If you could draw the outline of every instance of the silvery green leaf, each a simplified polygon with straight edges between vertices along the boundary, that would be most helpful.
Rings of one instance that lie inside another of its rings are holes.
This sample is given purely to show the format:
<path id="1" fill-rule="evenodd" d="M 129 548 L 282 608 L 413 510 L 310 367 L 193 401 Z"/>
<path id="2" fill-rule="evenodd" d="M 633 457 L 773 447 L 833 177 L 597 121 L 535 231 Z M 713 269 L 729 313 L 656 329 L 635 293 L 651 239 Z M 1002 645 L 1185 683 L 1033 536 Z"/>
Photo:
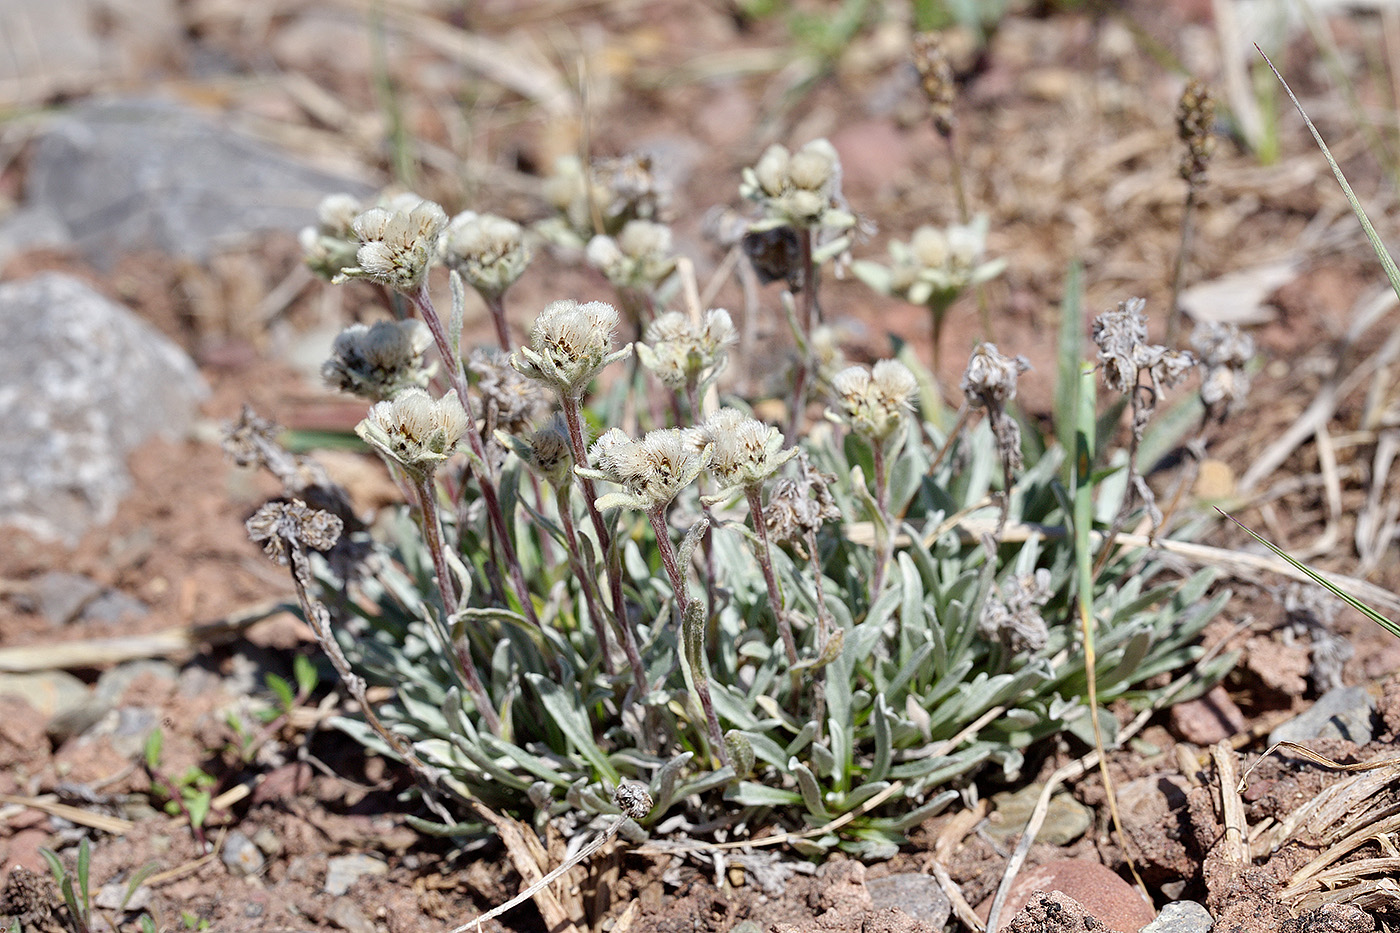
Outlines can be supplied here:
<path id="1" fill-rule="evenodd" d="M 863 830 L 860 835 L 864 838 L 845 844 L 841 847 L 857 858 L 866 861 L 886 861 L 898 854 L 903 839 L 889 835 L 875 835 L 869 830 Z"/>
<path id="2" fill-rule="evenodd" d="M 801 795 L 792 791 L 775 788 L 749 781 L 739 781 L 725 792 L 726 801 L 744 806 L 773 807 L 790 807 L 798 805 L 803 801 Z"/>
<path id="3" fill-rule="evenodd" d="M 412 814 L 405 813 L 403 817 L 406 823 L 416 831 L 425 835 L 443 837 L 479 837 L 486 834 L 488 830 L 487 824 L 480 822 L 464 822 L 452 824 L 445 824 L 425 819 Z"/>
<path id="4" fill-rule="evenodd" d="M 755 752 L 752 745 L 744 733 L 732 729 L 724 734 L 724 742 L 736 775 L 740 777 L 745 777 L 752 773 L 755 761 Z"/>
<path id="5" fill-rule="evenodd" d="M 678 558 L 679 566 L 683 568 L 690 567 L 693 554 L 696 547 L 710 526 L 709 517 L 700 517 L 688 530 L 679 549 Z"/>
<path id="6" fill-rule="evenodd" d="M 792 755 L 766 734 L 755 731 L 746 731 L 742 733 L 749 742 L 754 755 L 759 759 L 779 769 L 783 769 Z"/>
<path id="7" fill-rule="evenodd" d="M 649 788 L 654 802 L 652 814 L 657 815 L 664 814 L 675 800 L 676 783 L 683 769 L 694 757 L 693 752 L 684 752 L 671 758 L 661 767 L 653 778 Z"/>
<path id="8" fill-rule="evenodd" d="M 825 822 L 831 820 L 831 815 L 824 804 L 820 787 L 814 774 L 807 766 L 794 758 L 788 762 L 788 771 L 796 778 L 801 796 L 808 813 Z"/>
<path id="9" fill-rule="evenodd" d="M 835 779 L 839 780 L 840 776 L 837 767 L 837 758 L 827 746 L 820 742 L 813 742 L 810 747 L 809 756 L 812 763 L 818 772 L 831 775 Z M 848 725 L 841 730 L 848 743 L 852 741 L 851 732 L 853 728 Z"/>
<path id="10" fill-rule="evenodd" d="M 615 784 L 621 779 L 615 769 L 595 742 L 585 713 L 575 705 L 565 688 L 539 673 L 526 672 L 525 677 L 536 692 L 555 726 L 560 729 L 578 752 L 584 756 L 591 766 L 607 780 Z"/>
<path id="11" fill-rule="evenodd" d="M 838 808 L 843 811 L 850 811 L 858 808 L 868 800 L 887 789 L 891 783 L 887 781 L 867 781 L 848 793 L 841 796 Z"/>
<path id="12" fill-rule="evenodd" d="M 874 261 L 862 259 L 851 263 L 850 270 L 854 275 L 874 291 L 883 295 L 892 295 L 892 273 L 889 268 Z"/>
<path id="13" fill-rule="evenodd" d="M 906 832 L 916 827 L 926 820 L 938 815 L 959 798 L 959 791 L 950 789 L 941 792 L 922 805 L 891 821 L 889 825 L 890 830 L 896 832 Z"/>
<path id="14" fill-rule="evenodd" d="M 872 782 L 882 781 L 888 772 L 891 762 L 892 750 L 891 725 L 894 715 L 886 703 L 884 694 L 877 694 L 871 716 L 874 732 L 875 748 L 873 762 L 866 774 L 866 780 Z"/>
<path id="15" fill-rule="evenodd" d="M 808 721 L 784 750 L 783 763 L 789 758 L 798 754 L 809 745 L 821 729 L 816 721 Z M 781 767 L 781 762 L 774 763 Z"/>
<path id="16" fill-rule="evenodd" d="M 460 357 L 460 339 L 463 327 L 465 304 L 465 289 L 463 281 L 457 270 L 453 269 L 449 271 L 449 279 L 451 302 L 448 330 L 448 341 L 452 351 L 454 360 Z"/>
<path id="17" fill-rule="evenodd" d="M 702 794 L 708 791 L 731 784 L 736 777 L 732 766 L 725 766 L 719 769 L 707 773 L 681 786 L 676 792 L 677 798 L 682 798 L 696 794 Z"/>
<path id="18" fill-rule="evenodd" d="M 497 756 L 511 759 L 518 767 L 544 781 L 558 787 L 566 787 L 572 779 L 544 758 L 531 754 L 514 743 L 508 742 L 489 733 L 481 733 L 479 737 L 480 744 Z"/>

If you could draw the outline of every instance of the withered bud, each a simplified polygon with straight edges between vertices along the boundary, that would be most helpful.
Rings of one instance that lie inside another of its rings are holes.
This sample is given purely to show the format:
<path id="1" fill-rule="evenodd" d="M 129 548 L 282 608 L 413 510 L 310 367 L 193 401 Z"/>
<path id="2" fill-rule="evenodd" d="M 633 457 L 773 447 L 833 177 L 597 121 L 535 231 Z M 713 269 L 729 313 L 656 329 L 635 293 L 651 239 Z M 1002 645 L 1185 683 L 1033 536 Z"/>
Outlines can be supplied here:
<path id="1" fill-rule="evenodd" d="M 341 519 L 330 512 L 312 509 L 298 498 L 290 501 L 273 501 L 262 506 L 245 524 L 251 540 L 262 545 L 268 557 L 283 565 L 288 563 L 290 551 L 305 548 L 321 551 L 331 550 L 339 539 L 344 527 Z"/>
<path id="2" fill-rule="evenodd" d="M 932 122 L 939 134 L 945 138 L 951 135 L 956 125 L 954 107 L 956 100 L 956 85 L 954 73 L 940 34 L 936 32 L 925 32 L 916 35 L 913 40 L 913 62 L 920 76 L 921 87 L 929 103 Z"/>
<path id="3" fill-rule="evenodd" d="M 1178 136 L 1187 145 L 1179 169 L 1181 176 L 1194 188 L 1204 183 L 1208 164 L 1215 147 L 1215 140 L 1211 134 L 1215 118 L 1215 102 L 1208 89 L 1202 82 L 1193 79 L 1186 86 L 1179 101 L 1177 113 Z"/>

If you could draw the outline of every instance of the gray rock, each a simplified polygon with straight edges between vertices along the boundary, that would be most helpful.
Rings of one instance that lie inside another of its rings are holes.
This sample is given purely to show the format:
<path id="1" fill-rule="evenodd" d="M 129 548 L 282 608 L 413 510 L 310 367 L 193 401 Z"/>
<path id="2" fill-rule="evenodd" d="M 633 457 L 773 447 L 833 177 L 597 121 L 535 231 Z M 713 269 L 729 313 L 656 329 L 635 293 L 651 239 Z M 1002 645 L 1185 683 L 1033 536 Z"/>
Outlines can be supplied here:
<path id="1" fill-rule="evenodd" d="M 173 685 L 179 676 L 179 671 L 172 663 L 163 660 L 142 659 L 121 664 L 106 671 L 99 677 L 94 687 L 94 694 L 110 706 L 119 703 L 131 684 L 140 677 L 148 675 L 162 681 Z"/>
<path id="2" fill-rule="evenodd" d="M 323 891 L 327 894 L 337 897 L 345 895 L 357 880 L 367 875 L 387 875 L 388 867 L 383 861 L 364 854 L 353 854 L 344 856 L 329 858 L 327 865 L 327 871 Z"/>
<path id="3" fill-rule="evenodd" d="M 232 830 L 226 838 L 221 853 L 221 859 L 230 872 L 239 876 L 252 876 L 261 871 L 265 864 L 265 856 L 242 831 Z"/>
<path id="4" fill-rule="evenodd" d="M 1158 914 L 1157 918 L 1141 930 L 1141 933 L 1210 933 L 1213 927 L 1213 919 L 1205 907 L 1195 901 L 1176 901 L 1165 905 Z"/>
<path id="5" fill-rule="evenodd" d="M 11 695 L 19 697 L 29 703 L 40 716 L 47 720 L 82 706 L 90 701 L 91 694 L 86 684 L 75 676 L 64 671 L 56 670 L 32 673 L 0 673 L 0 695 Z"/>
<path id="6" fill-rule="evenodd" d="M 78 105 L 53 122 L 36 147 L 27 175 L 26 205 L 51 209 L 61 217 L 77 247 L 97 266 L 108 269 L 122 253 L 144 248 L 199 260 L 252 233 L 273 230 L 294 231 L 315 221 L 315 210 L 322 196 L 341 191 L 363 196 L 370 192 L 366 185 L 308 167 L 256 141 L 220 127 L 195 111 L 159 99 L 95 100 Z"/>
<path id="7" fill-rule="evenodd" d="M 135 760 L 143 754 L 148 737 L 159 726 L 160 716 L 158 709 L 132 706 L 107 710 L 94 725 L 81 734 L 77 740 L 80 743 L 95 743 L 105 741 L 121 757 Z"/>
<path id="8" fill-rule="evenodd" d="M 1092 824 L 1092 812 L 1066 793 L 1058 793 L 1051 796 L 1045 819 L 1036 837 L 1037 841 L 1055 845 L 1066 845 L 1083 835 Z M 986 827 L 987 833 L 995 838 L 1005 838 L 1022 833 L 1027 825 L 1042 788 L 1041 784 L 1032 784 L 1018 791 L 997 793 L 992 799 L 995 816 Z"/>
<path id="9" fill-rule="evenodd" d="M 152 890 L 144 885 L 138 886 L 128 897 L 129 881 L 115 881 L 102 885 L 93 896 L 94 905 L 105 910 L 115 911 L 120 910 L 135 912 L 146 910 L 152 902 Z"/>
<path id="10" fill-rule="evenodd" d="M 1315 739 L 1341 738 L 1362 745 L 1371 741 L 1374 733 L 1374 703 L 1364 687 L 1356 686 L 1331 690 L 1318 699 L 1311 708 L 1298 716 L 1277 726 L 1269 735 L 1269 744 L 1282 741 L 1303 742 Z"/>
<path id="11" fill-rule="evenodd" d="M 935 930 L 941 930 L 947 922 L 951 912 L 951 903 L 934 876 L 917 873 L 902 873 L 879 878 L 865 880 L 865 885 L 875 908 L 897 908 L 917 920 L 923 921 Z"/>
<path id="12" fill-rule="evenodd" d="M 364 914 L 362 910 L 349 899 L 342 898 L 336 900 L 326 912 L 326 919 L 333 924 L 351 933 L 375 933 L 376 928 L 373 922 Z"/>
<path id="13" fill-rule="evenodd" d="M 0 268 L 16 255 L 32 250 L 50 248 L 69 248 L 72 243 L 70 233 L 66 224 L 56 211 L 44 206 L 24 206 L 0 216 Z"/>
<path id="14" fill-rule="evenodd" d="M 40 576 L 33 584 L 33 590 L 41 612 L 53 626 L 62 626 L 79 617 L 85 607 L 102 592 L 103 586 L 90 578 L 79 574 L 56 571 L 50 571 Z"/>
<path id="15" fill-rule="evenodd" d="M 0 525 L 14 525 L 39 538 L 74 544 L 89 527 L 109 522 L 131 483 L 124 461 L 130 452 L 157 432 L 174 439 L 189 428 L 198 402 L 208 391 L 190 358 L 153 328 L 77 280 L 57 274 L 46 274 L 0 287 L 0 406 L 0 436 L 4 436 L 8 455 L 0 459 Z"/>
<path id="16" fill-rule="evenodd" d="M 100 595 L 86 606 L 81 617 L 83 622 L 107 623 L 142 618 L 148 614 L 150 610 L 143 602 L 117 590 L 108 590 Z"/>

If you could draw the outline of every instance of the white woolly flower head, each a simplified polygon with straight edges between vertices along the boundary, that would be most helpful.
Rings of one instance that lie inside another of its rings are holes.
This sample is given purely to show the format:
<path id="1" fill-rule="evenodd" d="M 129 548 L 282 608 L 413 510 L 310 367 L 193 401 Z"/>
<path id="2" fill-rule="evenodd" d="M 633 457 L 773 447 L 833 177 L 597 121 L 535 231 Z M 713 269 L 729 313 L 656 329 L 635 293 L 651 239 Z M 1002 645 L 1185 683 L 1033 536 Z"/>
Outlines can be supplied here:
<path id="1" fill-rule="evenodd" d="M 827 139 L 818 139 L 808 143 L 794 153 L 778 143 L 770 146 L 753 167 L 744 169 L 740 189 L 741 195 L 762 205 L 766 219 L 759 227 L 790 226 L 800 228 L 824 227 L 834 229 L 847 229 L 855 225 L 855 218 L 847 211 L 841 192 L 841 167 L 839 155 Z"/>
<path id="2" fill-rule="evenodd" d="M 918 227 L 907 242 L 896 240 L 889 243 L 890 265 L 886 265 L 863 259 L 852 266 L 856 275 L 877 291 L 902 298 L 914 304 L 944 308 L 966 290 L 997 277 L 1007 266 L 1005 259 L 984 261 L 989 218 L 981 214 L 967 224 L 952 224 L 945 227 L 926 225 Z"/>
<path id="3" fill-rule="evenodd" d="M 653 290 L 662 284 L 675 270 L 677 258 L 674 253 L 672 232 L 669 226 L 648 220 L 628 220 L 616 237 L 597 235 L 589 241 L 585 254 L 590 265 L 602 272 L 615 287 Z"/>
<path id="4" fill-rule="evenodd" d="M 327 196 L 319 203 L 317 225 L 304 228 L 298 234 L 305 264 L 318 276 L 330 280 L 355 263 L 359 240 L 352 227 L 353 220 L 363 209 L 360 200 L 351 195 L 342 193 Z"/>
<path id="5" fill-rule="evenodd" d="M 569 483 L 573 472 L 573 460 L 567 427 L 562 416 L 557 414 L 522 438 L 498 430 L 494 435 L 502 445 L 513 450 L 529 468 L 557 489 L 562 489 Z"/>
<path id="6" fill-rule="evenodd" d="M 736 488 L 748 489 L 760 485 L 797 454 L 797 448 L 783 449 L 784 437 L 778 429 L 753 418 L 734 408 L 722 408 L 710 416 L 699 428 L 702 441 L 714 448 L 708 468 L 723 490 L 711 499 L 723 498 L 729 490 Z"/>
<path id="7" fill-rule="evenodd" d="M 522 227 L 513 221 L 493 214 L 466 211 L 452 218 L 442 235 L 441 252 L 445 264 L 458 272 L 469 285 L 488 298 L 498 298 L 522 275 L 530 260 L 531 254 Z"/>
<path id="8" fill-rule="evenodd" d="M 449 457 L 471 426 L 470 420 L 454 389 L 441 399 L 435 399 L 422 389 L 408 387 L 391 400 L 375 403 L 366 418 L 357 425 L 356 433 L 387 457 L 411 472 L 420 475 L 430 473 L 442 461 Z"/>
<path id="9" fill-rule="evenodd" d="M 700 432 L 692 428 L 674 428 L 653 430 L 640 439 L 630 439 L 619 429 L 614 428 L 602 435 L 589 451 L 593 468 L 575 467 L 575 472 L 582 476 L 619 485 L 622 491 L 599 496 L 595 504 L 600 509 L 620 507 L 650 512 L 666 507 L 685 486 L 689 485 L 709 463 L 713 449 Z"/>
<path id="10" fill-rule="evenodd" d="M 352 227 L 360 242 L 356 256 L 357 266 L 343 269 L 333 280 L 338 283 L 355 278 L 369 279 L 409 295 L 421 287 L 436 253 L 439 237 L 447 223 L 447 216 L 438 204 L 409 195 L 394 198 L 388 207 L 375 207 L 361 213 L 354 219 Z"/>
<path id="11" fill-rule="evenodd" d="M 585 303 L 567 299 L 553 302 L 538 316 L 531 330 L 530 346 L 521 348 L 511 356 L 511 364 L 524 375 L 550 385 L 564 397 L 574 399 L 581 398 L 589 383 L 604 366 L 630 355 L 630 343 L 617 352 L 612 349 L 614 334 L 619 322 L 618 311 L 611 305 L 598 301 Z"/>
<path id="12" fill-rule="evenodd" d="M 853 431 L 873 442 L 883 442 L 891 438 L 902 425 L 904 413 L 912 408 L 911 399 L 917 388 L 917 381 L 907 367 L 895 360 L 881 360 L 870 370 L 857 364 L 837 373 L 832 379 L 832 389 L 838 409 L 838 417 L 850 425 Z"/>
<path id="13" fill-rule="evenodd" d="M 640 361 L 667 386 L 676 390 L 705 384 L 717 377 L 727 363 L 729 350 L 739 338 L 726 309 L 710 309 L 699 322 L 680 312 L 666 312 L 658 316 L 647 328 L 643 343 L 637 344 L 636 349 Z"/>
<path id="14" fill-rule="evenodd" d="M 1008 357 L 1001 353 L 993 343 L 982 343 L 975 348 L 970 358 L 961 383 L 961 387 L 968 402 L 973 406 L 984 407 L 989 403 L 1003 405 L 1016 397 L 1019 375 L 1032 367 L 1024 356 Z"/>
<path id="15" fill-rule="evenodd" d="M 432 343 L 431 333 L 420 321 L 410 319 L 403 321 L 380 321 L 370 326 L 354 324 L 342 331 L 335 339 L 330 357 L 324 362 L 321 372 L 326 383 L 334 388 L 378 401 L 391 398 L 406 387 L 425 387 L 431 374 L 423 361 L 424 353 Z"/>

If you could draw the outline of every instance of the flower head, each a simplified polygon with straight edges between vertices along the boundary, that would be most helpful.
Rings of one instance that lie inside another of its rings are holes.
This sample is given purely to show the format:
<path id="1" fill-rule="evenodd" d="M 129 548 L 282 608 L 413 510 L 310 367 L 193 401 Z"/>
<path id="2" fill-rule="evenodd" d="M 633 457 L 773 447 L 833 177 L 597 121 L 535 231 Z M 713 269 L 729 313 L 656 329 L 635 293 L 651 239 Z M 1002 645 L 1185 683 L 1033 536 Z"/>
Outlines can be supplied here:
<path id="1" fill-rule="evenodd" d="M 764 512 L 767 529 L 775 541 L 789 543 L 805 560 L 808 556 L 805 551 L 806 538 L 816 534 L 824 522 L 842 517 L 841 512 L 829 490 L 836 481 L 835 474 L 821 472 L 809 464 L 805 454 L 798 453 L 798 477 L 781 479 L 775 483 Z"/>
<path id="2" fill-rule="evenodd" d="M 510 365 L 510 359 L 504 352 L 494 348 L 479 348 L 472 350 L 468 358 L 468 370 L 474 377 L 474 387 L 482 402 L 482 416 L 485 426 L 485 434 L 489 435 L 499 428 L 513 435 L 524 433 L 530 426 L 546 417 L 554 398 L 549 389 L 538 382 L 523 375 Z"/>
<path id="3" fill-rule="evenodd" d="M 674 272 L 676 264 L 670 228 L 666 225 L 647 220 L 631 220 L 626 223 L 616 238 L 605 235 L 594 236 L 589 242 L 586 253 L 589 264 L 603 273 L 615 287 L 654 290 Z"/>
<path id="4" fill-rule="evenodd" d="M 1193 354 L 1147 343 L 1147 328 L 1144 299 L 1132 298 L 1119 304 L 1116 310 L 1101 314 L 1093 321 L 1092 336 L 1099 349 L 1098 358 L 1103 369 L 1105 385 L 1114 390 L 1125 393 L 1132 391 L 1138 384 L 1139 374 L 1145 372 L 1156 387 L 1176 385 L 1196 363 Z"/>
<path id="5" fill-rule="evenodd" d="M 987 216 L 980 215 L 968 224 L 952 224 L 946 227 L 926 225 L 916 229 L 908 242 L 894 240 L 889 243 L 890 263 L 888 267 L 869 260 L 854 263 L 853 272 L 877 291 L 902 298 L 914 304 L 944 308 L 969 288 L 990 280 L 1001 274 L 1007 265 L 1005 259 L 983 262 L 988 226 Z"/>
<path id="6" fill-rule="evenodd" d="M 1039 651 L 1048 644 L 1049 630 L 1040 610 L 1052 595 L 1050 570 L 1041 567 L 1033 575 L 1015 576 L 998 585 L 986 601 L 978 625 L 979 632 L 984 637 L 998 641 L 1014 654 Z"/>
<path id="7" fill-rule="evenodd" d="M 714 449 L 698 430 L 674 428 L 653 430 L 640 439 L 632 440 L 619 429 L 614 428 L 602 435 L 588 452 L 594 468 L 575 467 L 575 472 L 582 476 L 622 486 L 622 491 L 601 496 L 595 503 L 598 509 L 620 507 L 650 512 L 666 507 L 686 485 L 690 485 L 709 462 Z"/>
<path id="8" fill-rule="evenodd" d="M 647 327 L 643 342 L 635 345 L 640 361 L 667 386 L 676 390 L 699 385 L 715 378 L 727 363 L 729 349 L 738 341 L 729 312 L 723 309 L 710 309 L 702 321 L 695 321 L 681 312 L 667 312 L 660 315 Z"/>
<path id="9" fill-rule="evenodd" d="M 520 349 L 510 357 L 512 365 L 525 376 L 545 383 L 556 389 L 565 398 L 580 399 L 588 384 L 601 369 L 632 352 L 630 343 L 617 352 L 612 350 L 613 336 L 619 321 L 618 313 L 614 307 L 604 302 L 581 303 L 566 299 L 551 303 L 537 318 L 531 330 L 531 345 Z"/>
<path id="10" fill-rule="evenodd" d="M 488 298 L 499 298 L 523 273 L 531 258 L 522 227 L 513 221 L 493 214 L 467 211 L 452 217 L 442 234 L 441 253 L 444 263 L 458 272 L 469 285 Z"/>
<path id="11" fill-rule="evenodd" d="M 420 199 L 410 207 L 406 205 L 407 198 L 398 198 L 388 207 L 371 208 L 355 217 L 352 227 L 360 243 L 356 256 L 357 266 L 345 268 L 332 280 L 338 283 L 354 278 L 369 279 L 406 294 L 416 291 L 423 283 L 436 252 L 439 237 L 447 223 L 446 213 L 436 203 Z"/>
<path id="12" fill-rule="evenodd" d="M 1255 349 L 1253 338 L 1240 332 L 1236 324 L 1223 325 L 1215 322 L 1202 322 L 1195 328 L 1190 343 L 1199 356 L 1204 369 L 1200 393 L 1207 412 L 1222 419 L 1242 405 L 1250 385 L 1251 377 L 1246 367 L 1254 355 Z"/>
<path id="13" fill-rule="evenodd" d="M 332 279 L 344 269 L 354 264 L 359 243 L 352 226 L 353 220 L 363 209 L 359 200 L 351 195 L 342 193 L 327 196 L 319 203 L 317 225 L 304 228 L 300 231 L 299 238 L 305 264 L 317 275 L 327 280 Z"/>
<path id="14" fill-rule="evenodd" d="M 402 389 L 413 386 L 424 387 L 431 373 L 423 365 L 423 355 L 432 342 L 431 335 L 423 324 L 413 319 L 400 322 L 382 321 L 369 326 L 357 323 L 342 331 L 334 341 L 331 355 L 322 366 L 322 377 L 331 387 L 377 401 L 391 398 Z"/>
<path id="15" fill-rule="evenodd" d="M 327 511 L 313 509 L 300 499 L 288 501 L 277 500 L 264 504 L 244 525 L 252 541 L 262 545 L 267 556 L 280 564 L 287 565 L 290 551 L 307 548 L 326 552 L 336 545 L 344 529 L 344 523 L 339 517 Z"/>
<path id="16" fill-rule="evenodd" d="M 563 488 L 569 483 L 574 466 L 567 428 L 561 415 L 556 414 L 546 423 L 523 438 L 499 432 L 495 435 L 502 444 L 511 448 L 529 468 L 557 489 Z"/>
<path id="17" fill-rule="evenodd" d="M 398 463 L 409 471 L 420 475 L 430 473 L 442 461 L 449 457 L 471 426 L 470 420 L 454 389 L 441 399 L 435 399 L 422 389 L 409 387 L 390 400 L 374 404 L 366 418 L 357 425 L 356 433 L 386 457 Z"/>
<path id="18" fill-rule="evenodd" d="M 582 248 L 596 232 L 615 236 L 629 220 L 661 220 L 665 214 L 671 193 L 653 170 L 651 157 L 644 153 L 634 153 L 619 158 L 598 160 L 587 166 L 576 156 L 562 156 L 555 163 L 553 173 L 545 182 L 544 197 L 557 210 L 557 216 L 538 225 L 536 229 L 549 240 Z M 595 211 L 597 220 L 601 222 L 601 230 L 595 229 Z"/>
<path id="19" fill-rule="evenodd" d="M 911 399 L 917 387 L 915 377 L 903 364 L 893 360 L 881 360 L 869 370 L 859 365 L 849 367 L 832 377 L 832 387 L 840 416 L 857 433 L 873 442 L 883 442 L 891 438 L 902 424 L 904 413 L 912 408 Z"/>
<path id="20" fill-rule="evenodd" d="M 990 404 L 1003 405 L 1016 397 L 1018 376 L 1032 368 L 1024 356 L 1008 357 L 1000 353 L 993 343 L 981 343 L 973 352 L 961 383 L 961 387 L 969 404 L 984 407 Z"/>
<path id="21" fill-rule="evenodd" d="M 783 436 L 779 429 L 747 416 L 735 408 L 722 408 L 710 416 L 698 429 L 703 443 L 713 447 L 713 451 L 708 468 L 724 490 L 755 487 L 763 483 L 798 453 L 796 448 L 783 449 Z M 723 491 L 717 497 L 723 497 Z"/>
<path id="22" fill-rule="evenodd" d="M 825 227 L 835 229 L 847 229 L 855 225 L 855 219 L 846 208 L 841 192 L 841 164 L 835 148 L 825 139 L 818 139 L 808 143 L 794 154 L 778 143 L 769 147 L 753 167 L 744 169 L 740 189 L 741 195 L 762 205 L 766 220 L 758 226 L 765 228 L 788 226 L 803 228 Z"/>

